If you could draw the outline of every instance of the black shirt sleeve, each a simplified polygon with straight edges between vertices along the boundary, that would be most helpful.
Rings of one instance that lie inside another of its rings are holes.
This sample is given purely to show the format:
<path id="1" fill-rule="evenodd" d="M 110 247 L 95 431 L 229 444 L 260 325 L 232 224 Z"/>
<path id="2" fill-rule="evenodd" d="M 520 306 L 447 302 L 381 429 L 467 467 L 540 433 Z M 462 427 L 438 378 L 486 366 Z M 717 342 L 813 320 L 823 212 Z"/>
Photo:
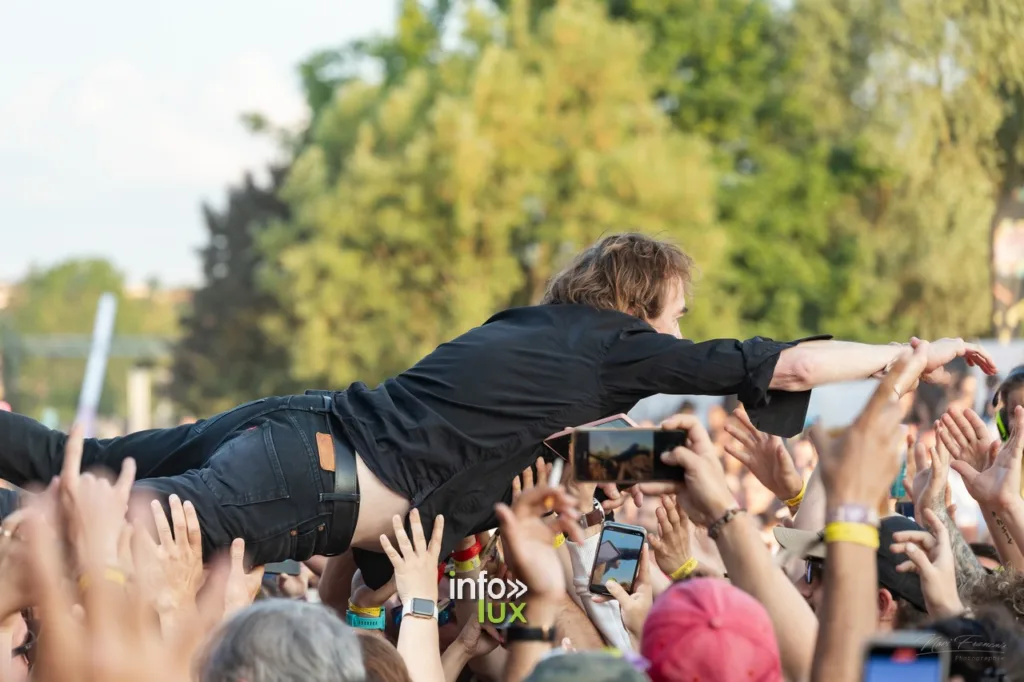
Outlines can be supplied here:
<path id="1" fill-rule="evenodd" d="M 746 408 L 753 424 L 762 431 L 786 437 L 797 435 L 803 428 L 811 391 L 793 393 L 768 389 L 781 351 L 805 341 L 831 339 L 827 334 L 788 342 L 779 342 L 759 337 L 743 341 L 724 339 L 696 343 L 642 328 L 622 332 L 609 347 L 602 365 L 602 383 L 609 400 L 617 404 L 633 403 L 656 393 L 680 395 L 736 395 Z"/>

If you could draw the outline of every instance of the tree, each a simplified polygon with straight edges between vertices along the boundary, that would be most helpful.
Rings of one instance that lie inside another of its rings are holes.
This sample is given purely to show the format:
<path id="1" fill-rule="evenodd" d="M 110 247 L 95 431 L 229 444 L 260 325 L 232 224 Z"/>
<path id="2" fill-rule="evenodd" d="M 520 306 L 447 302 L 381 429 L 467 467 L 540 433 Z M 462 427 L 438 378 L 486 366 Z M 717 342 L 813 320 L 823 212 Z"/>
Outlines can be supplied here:
<path id="1" fill-rule="evenodd" d="M 173 336 L 176 330 L 177 309 L 174 300 L 163 296 L 157 291 L 150 291 L 141 296 L 125 296 L 124 276 L 108 260 L 70 260 L 45 270 L 34 270 L 16 286 L 9 310 L 11 327 L 17 335 L 91 335 L 99 297 L 106 292 L 115 293 L 119 299 L 114 335 L 138 335 Z M 56 408 L 63 422 L 70 422 L 74 416 L 84 375 L 86 358 L 43 358 L 22 357 L 17 370 L 17 382 L 11 402 L 19 412 L 36 415 L 45 405 Z M 124 414 L 127 374 L 131 360 L 111 358 L 108 363 L 100 407 L 100 414 Z"/>
<path id="2" fill-rule="evenodd" d="M 282 169 L 272 169 L 269 187 L 259 187 L 248 174 L 241 186 L 230 190 L 226 208 L 220 212 L 207 205 L 203 210 L 210 241 L 202 251 L 205 284 L 196 291 L 191 308 L 182 317 L 182 335 L 175 347 L 170 395 L 179 404 L 199 415 L 210 415 L 261 396 L 292 393 L 300 387 L 289 378 L 287 345 L 262 334 L 259 320 L 266 315 L 279 313 L 276 299 L 258 287 L 257 273 L 264 256 L 256 247 L 258 236 L 270 223 L 288 218 L 288 208 L 276 195 L 285 174 Z"/>
<path id="3" fill-rule="evenodd" d="M 722 237 L 714 222 L 713 191 L 715 176 L 702 140 L 673 131 L 667 117 L 651 103 L 655 87 L 644 75 L 645 42 L 635 27 L 610 21 L 599 3 L 576 0 L 559 3 L 531 27 L 524 2 L 515 3 L 495 25 L 479 7 L 468 10 L 462 42 L 387 87 L 355 82 L 346 85 L 321 117 L 311 143 L 296 160 L 283 193 L 292 210 L 292 219 L 264 236 L 263 251 L 276 259 L 266 279 L 294 319 L 268 319 L 268 332 L 291 341 L 293 371 L 297 377 L 326 377 L 334 386 L 357 379 L 376 380 L 405 369 L 434 347 L 510 305 L 537 301 L 548 278 L 577 250 L 606 233 L 634 228 L 678 238 L 707 270 L 700 295 L 713 293 Z M 731 328 L 729 309 L 695 306 L 692 333 Z"/>
<path id="4" fill-rule="evenodd" d="M 859 228 L 868 268 L 876 283 L 862 292 L 870 304 L 885 312 L 883 322 L 890 335 L 984 334 L 990 326 L 987 287 L 990 269 L 988 247 L 991 229 L 1021 181 L 1021 93 L 1024 82 L 1024 56 L 1008 47 L 1019 41 L 1024 20 L 1016 0 L 973 3 L 944 0 L 932 3 L 860 2 L 848 0 L 834 3 L 799 2 L 793 9 L 798 42 L 805 55 L 802 93 L 824 113 L 818 124 L 822 135 L 838 133 L 858 140 L 861 148 L 884 173 L 858 191 L 859 211 L 842 217 Z"/>

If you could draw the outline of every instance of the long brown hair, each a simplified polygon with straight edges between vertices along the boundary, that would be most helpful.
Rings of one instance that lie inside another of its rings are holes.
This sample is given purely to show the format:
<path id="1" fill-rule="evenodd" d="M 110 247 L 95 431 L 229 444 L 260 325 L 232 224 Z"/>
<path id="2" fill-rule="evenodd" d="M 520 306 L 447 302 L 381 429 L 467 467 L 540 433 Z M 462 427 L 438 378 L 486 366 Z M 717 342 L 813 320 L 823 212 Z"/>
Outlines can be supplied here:
<path id="1" fill-rule="evenodd" d="M 649 320 L 658 317 L 664 310 L 669 288 L 673 282 L 679 282 L 685 289 L 689 288 L 695 269 L 694 261 L 676 245 L 637 233 L 626 233 L 606 237 L 577 255 L 570 264 L 552 279 L 542 300 L 543 304 L 579 304 L 624 312 Z"/>

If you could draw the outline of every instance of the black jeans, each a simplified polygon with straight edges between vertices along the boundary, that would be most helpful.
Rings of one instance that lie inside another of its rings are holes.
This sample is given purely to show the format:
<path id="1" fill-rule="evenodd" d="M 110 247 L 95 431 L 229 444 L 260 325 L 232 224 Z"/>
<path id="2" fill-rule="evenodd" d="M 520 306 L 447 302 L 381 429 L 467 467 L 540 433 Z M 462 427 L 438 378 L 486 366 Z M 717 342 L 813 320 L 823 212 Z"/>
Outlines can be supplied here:
<path id="1" fill-rule="evenodd" d="M 340 472 L 343 462 L 354 470 L 353 450 L 330 429 L 330 398 L 321 394 L 260 399 L 191 425 L 145 431 L 111 439 L 86 439 L 83 449 L 83 470 L 101 466 L 117 473 L 126 457 L 134 458 L 138 467 L 136 493 L 159 498 L 167 511 L 167 498 L 173 494 L 194 504 L 202 527 L 204 555 L 208 557 L 240 537 L 246 541 L 248 560 L 257 565 L 288 559 L 304 560 L 315 554 L 332 555 L 345 551 L 352 538 L 358 506 L 344 508 L 352 513 L 336 514 L 334 472 L 322 470 L 316 440 L 316 433 L 331 434 Z M 67 436 L 20 415 L 0 411 L 0 477 L 16 485 L 44 484 L 60 472 Z M 0 510 L 5 515 L 16 505 L 15 492 L 0 490 Z"/>

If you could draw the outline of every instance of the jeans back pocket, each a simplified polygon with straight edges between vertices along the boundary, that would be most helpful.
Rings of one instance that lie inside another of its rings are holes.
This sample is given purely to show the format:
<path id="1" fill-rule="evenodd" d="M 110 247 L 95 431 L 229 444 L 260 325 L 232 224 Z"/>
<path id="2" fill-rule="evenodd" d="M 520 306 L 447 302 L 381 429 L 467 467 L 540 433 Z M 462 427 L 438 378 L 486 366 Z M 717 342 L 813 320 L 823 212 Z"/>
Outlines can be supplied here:
<path id="1" fill-rule="evenodd" d="M 242 506 L 284 499 L 289 496 L 289 490 L 271 434 L 271 422 L 267 421 L 258 426 L 247 429 L 222 444 L 213 454 L 206 467 L 199 470 L 199 475 L 222 506 Z"/>

